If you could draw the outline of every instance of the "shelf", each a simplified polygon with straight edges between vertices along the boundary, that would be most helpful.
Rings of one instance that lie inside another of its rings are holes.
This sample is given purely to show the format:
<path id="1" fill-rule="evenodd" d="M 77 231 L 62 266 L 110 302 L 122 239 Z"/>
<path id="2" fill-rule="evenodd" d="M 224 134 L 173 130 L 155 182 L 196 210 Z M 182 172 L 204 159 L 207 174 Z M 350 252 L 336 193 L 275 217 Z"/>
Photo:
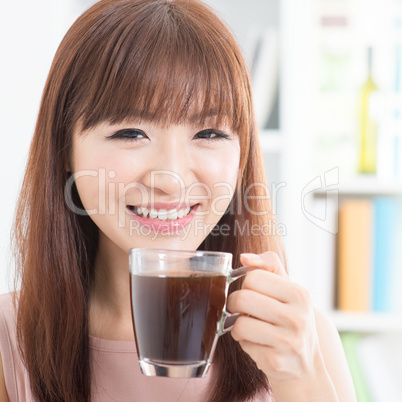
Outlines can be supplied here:
<path id="1" fill-rule="evenodd" d="M 402 332 L 402 314 L 390 313 L 376 313 L 344 312 L 337 311 L 328 313 L 328 316 L 337 328 L 339 332 L 353 332 L 370 333 L 374 332 L 378 333 L 383 332 Z"/>
<path id="2" fill-rule="evenodd" d="M 261 150 L 262 148 L 263 153 L 272 153 L 281 152 L 282 148 L 283 138 L 279 130 L 261 130 L 259 135 Z"/>
<path id="3" fill-rule="evenodd" d="M 329 195 L 362 196 L 398 196 L 402 197 L 402 182 L 387 182 L 381 181 L 374 176 L 361 176 L 350 182 L 329 187 L 325 189 L 320 189 L 314 192 L 314 196 L 320 197 Z M 339 190 L 337 192 L 333 190 Z M 330 189 L 331 191 L 327 193 Z"/>

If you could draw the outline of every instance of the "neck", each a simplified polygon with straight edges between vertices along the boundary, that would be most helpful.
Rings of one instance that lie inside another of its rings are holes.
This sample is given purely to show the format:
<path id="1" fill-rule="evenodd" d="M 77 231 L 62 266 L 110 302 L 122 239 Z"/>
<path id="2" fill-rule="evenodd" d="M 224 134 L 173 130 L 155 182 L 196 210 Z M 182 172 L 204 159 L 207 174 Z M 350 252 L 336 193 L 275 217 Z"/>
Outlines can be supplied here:
<path id="1" fill-rule="evenodd" d="M 91 293 L 90 310 L 90 334 L 97 337 L 115 340 L 133 340 L 133 334 L 131 312 L 128 259 L 128 254 L 118 247 L 104 235 L 100 232 L 99 241 L 99 245 L 95 262 L 95 275 L 94 282 Z"/>

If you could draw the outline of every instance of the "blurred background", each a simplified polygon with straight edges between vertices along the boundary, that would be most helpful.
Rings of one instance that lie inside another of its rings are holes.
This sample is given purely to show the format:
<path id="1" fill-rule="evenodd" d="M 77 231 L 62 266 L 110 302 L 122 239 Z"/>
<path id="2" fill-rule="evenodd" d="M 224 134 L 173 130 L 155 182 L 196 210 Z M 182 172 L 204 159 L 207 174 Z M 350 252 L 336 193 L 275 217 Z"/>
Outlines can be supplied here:
<path id="1" fill-rule="evenodd" d="M 402 0 L 225 0 L 207 0 L 231 27 L 241 46 L 249 66 L 253 85 L 255 108 L 271 199 L 286 252 L 290 276 L 309 290 L 317 307 L 327 312 L 340 333 L 356 387 L 359 401 L 390 402 L 402 401 L 402 290 L 402 180 Z M 0 155 L 1 196 L 0 201 L 0 295 L 13 289 L 13 266 L 9 244 L 9 238 L 16 200 L 22 178 L 42 92 L 54 53 L 64 34 L 75 19 L 95 1 L 88 0 L 4 1 L 0 18 L 0 120 L 2 124 Z"/>

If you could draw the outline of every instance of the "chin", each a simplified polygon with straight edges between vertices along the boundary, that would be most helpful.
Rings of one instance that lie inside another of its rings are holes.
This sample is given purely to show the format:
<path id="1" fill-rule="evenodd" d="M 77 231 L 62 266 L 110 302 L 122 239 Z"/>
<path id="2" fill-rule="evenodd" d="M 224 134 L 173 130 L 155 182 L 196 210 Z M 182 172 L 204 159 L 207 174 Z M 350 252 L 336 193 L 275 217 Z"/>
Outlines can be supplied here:
<path id="1" fill-rule="evenodd" d="M 162 236 L 155 234 L 139 238 L 134 239 L 128 243 L 125 248 L 127 252 L 132 248 L 151 248 L 155 249 L 188 250 L 195 251 L 201 245 L 205 238 L 185 238 L 184 235 L 180 236 Z"/>

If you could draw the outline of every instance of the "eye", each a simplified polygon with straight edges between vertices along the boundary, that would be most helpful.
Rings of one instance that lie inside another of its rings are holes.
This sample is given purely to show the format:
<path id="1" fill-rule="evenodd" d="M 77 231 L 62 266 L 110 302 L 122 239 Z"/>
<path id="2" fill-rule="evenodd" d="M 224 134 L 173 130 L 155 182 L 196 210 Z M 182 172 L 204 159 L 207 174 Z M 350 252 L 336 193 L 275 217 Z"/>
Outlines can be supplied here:
<path id="1" fill-rule="evenodd" d="M 118 131 L 111 135 L 106 137 L 106 139 L 113 139 L 132 140 L 140 140 L 144 138 L 148 138 L 144 132 L 142 130 L 129 128 L 130 129 L 123 129 Z"/>
<path id="2" fill-rule="evenodd" d="M 213 129 L 206 129 L 201 131 L 196 134 L 199 138 L 208 140 L 209 142 L 213 141 L 217 141 L 227 139 L 229 139 L 230 135 L 226 134 L 219 130 Z"/>

